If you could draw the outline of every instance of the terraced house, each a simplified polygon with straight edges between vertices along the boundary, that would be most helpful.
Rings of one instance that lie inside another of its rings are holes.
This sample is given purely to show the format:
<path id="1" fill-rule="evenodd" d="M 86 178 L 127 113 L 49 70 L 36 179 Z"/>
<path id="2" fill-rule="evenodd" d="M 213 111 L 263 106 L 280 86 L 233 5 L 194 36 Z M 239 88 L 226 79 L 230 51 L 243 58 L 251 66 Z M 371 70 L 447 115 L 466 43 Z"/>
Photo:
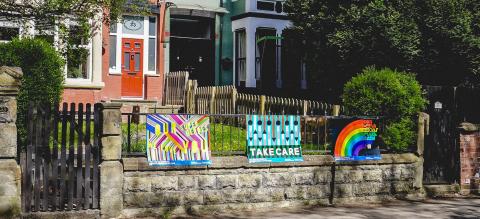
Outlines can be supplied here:
<path id="1" fill-rule="evenodd" d="M 78 47 L 88 51 L 88 56 L 66 57 L 64 101 L 73 102 L 123 101 L 161 103 L 164 91 L 164 76 L 167 72 L 188 71 L 191 79 L 197 79 L 200 86 L 213 85 L 234 85 L 242 87 L 282 88 L 285 84 L 284 68 L 282 54 L 281 37 L 283 30 L 290 25 L 284 10 L 284 0 L 172 0 L 168 1 L 149 1 L 149 15 L 124 14 L 122 21 L 109 25 L 105 23 L 89 41 L 78 41 Z M 27 36 L 42 37 L 59 47 L 57 27 L 53 25 L 48 31 L 39 32 L 33 20 L 26 25 L 21 25 L 8 21 L 1 21 L 0 26 L 0 41 L 5 42 L 13 38 Z M 299 78 L 295 83 L 300 87 L 300 66 L 297 73 Z M 72 31 L 76 28 L 73 21 L 68 25 Z"/>

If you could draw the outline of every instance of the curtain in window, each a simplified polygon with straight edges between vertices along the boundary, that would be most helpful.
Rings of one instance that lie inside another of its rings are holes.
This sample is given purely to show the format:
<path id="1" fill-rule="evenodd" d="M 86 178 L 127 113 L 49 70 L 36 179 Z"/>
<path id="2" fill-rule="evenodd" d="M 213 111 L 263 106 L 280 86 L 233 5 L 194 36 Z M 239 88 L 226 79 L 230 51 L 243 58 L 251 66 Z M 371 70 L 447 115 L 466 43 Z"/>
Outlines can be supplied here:
<path id="1" fill-rule="evenodd" d="M 237 68 L 238 80 L 241 81 L 246 81 L 246 35 L 245 31 L 239 31 L 236 38 L 237 42 L 237 62 L 236 64 Z"/>

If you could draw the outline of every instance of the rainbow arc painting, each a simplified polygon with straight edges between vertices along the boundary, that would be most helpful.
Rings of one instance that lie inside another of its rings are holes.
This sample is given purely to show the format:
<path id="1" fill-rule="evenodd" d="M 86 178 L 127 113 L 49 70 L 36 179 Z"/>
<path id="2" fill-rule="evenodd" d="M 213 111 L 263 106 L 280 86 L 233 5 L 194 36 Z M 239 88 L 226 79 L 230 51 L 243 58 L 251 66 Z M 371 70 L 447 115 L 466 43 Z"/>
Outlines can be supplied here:
<path id="1" fill-rule="evenodd" d="M 381 158 L 378 148 L 373 148 L 374 143 L 377 135 L 378 129 L 372 120 L 363 119 L 359 119 L 349 123 L 342 129 L 337 138 L 335 144 L 334 153 L 335 159 L 339 161 L 344 160 L 377 160 Z"/>
<path id="2" fill-rule="evenodd" d="M 153 166 L 176 165 L 207 165 L 211 164 L 211 154 L 209 146 L 209 117 L 206 115 L 171 115 L 151 114 L 147 116 L 146 132 L 147 144 L 147 156 L 149 164 Z"/>

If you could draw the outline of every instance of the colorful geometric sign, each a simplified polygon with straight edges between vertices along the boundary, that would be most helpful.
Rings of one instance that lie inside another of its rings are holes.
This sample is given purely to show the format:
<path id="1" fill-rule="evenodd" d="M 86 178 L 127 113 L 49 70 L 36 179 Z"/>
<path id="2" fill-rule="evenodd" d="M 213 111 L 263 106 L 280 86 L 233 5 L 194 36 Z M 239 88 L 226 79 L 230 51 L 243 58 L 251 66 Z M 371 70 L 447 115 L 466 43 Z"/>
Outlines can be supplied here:
<path id="1" fill-rule="evenodd" d="M 211 164 L 210 158 L 209 139 L 209 117 L 205 115 L 169 115 L 151 114 L 147 116 L 147 122 L 146 126 L 147 132 L 147 155 L 149 164 L 158 166 L 169 165 L 206 165 Z"/>
<path id="2" fill-rule="evenodd" d="M 356 120 L 346 125 L 339 134 L 336 140 L 334 152 L 335 159 L 340 161 L 343 160 L 376 160 L 381 159 L 380 153 L 378 148 L 371 148 L 374 142 L 377 135 L 378 129 L 372 120 L 360 119 L 361 120 Z"/>
<path id="3" fill-rule="evenodd" d="M 303 161 L 301 145 L 301 131 L 300 116 L 288 115 L 246 115 L 247 129 L 247 156 L 250 163 L 265 162 L 286 162 Z"/>

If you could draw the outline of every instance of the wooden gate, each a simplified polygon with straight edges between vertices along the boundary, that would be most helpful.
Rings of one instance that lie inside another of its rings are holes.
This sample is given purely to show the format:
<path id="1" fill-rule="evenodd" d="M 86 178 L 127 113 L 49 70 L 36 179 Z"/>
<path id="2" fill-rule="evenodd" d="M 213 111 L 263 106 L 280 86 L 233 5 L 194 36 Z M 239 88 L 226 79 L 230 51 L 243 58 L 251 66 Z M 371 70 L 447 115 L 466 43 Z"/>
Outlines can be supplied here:
<path id="1" fill-rule="evenodd" d="M 91 209 L 97 209 L 99 205 L 99 165 L 100 161 L 101 105 L 95 104 L 92 111 L 92 105 L 79 103 L 77 109 L 75 104 L 64 103 L 61 111 L 58 105 L 52 107 L 45 105 L 30 105 L 27 118 L 27 134 L 26 145 L 23 149 L 20 159 L 22 171 L 22 208 L 24 212 L 55 211 Z"/>
<path id="2" fill-rule="evenodd" d="M 430 116 L 430 134 L 425 138 L 424 165 L 424 184 L 449 184 L 459 182 L 460 158 L 459 146 L 457 141 L 458 137 L 457 127 L 459 123 L 457 114 L 458 114 L 456 105 L 455 90 L 451 87 L 433 87 L 426 87 L 426 89 L 430 103 L 427 112 Z"/>

